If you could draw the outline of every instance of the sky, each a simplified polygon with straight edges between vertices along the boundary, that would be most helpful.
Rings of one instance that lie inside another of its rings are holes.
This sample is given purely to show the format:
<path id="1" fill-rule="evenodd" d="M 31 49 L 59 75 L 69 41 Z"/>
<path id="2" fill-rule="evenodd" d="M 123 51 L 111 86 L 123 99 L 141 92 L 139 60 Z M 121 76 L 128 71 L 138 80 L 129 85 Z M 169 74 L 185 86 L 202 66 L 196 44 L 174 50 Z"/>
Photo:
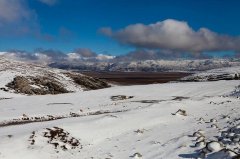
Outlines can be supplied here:
<path id="1" fill-rule="evenodd" d="M 148 54 L 153 52 L 161 56 L 190 56 L 199 57 L 211 53 L 215 56 L 231 55 L 240 51 L 240 29 L 239 12 L 240 0 L 169 0 L 165 1 L 153 0 L 55 0 L 0 0 L 0 51 L 5 51 L 14 49 L 19 50 L 25 50 L 30 52 L 38 48 L 59 50 L 65 53 L 68 53 L 80 48 L 89 49 L 98 54 L 122 55 L 130 53 L 136 53 L 143 52 Z"/>

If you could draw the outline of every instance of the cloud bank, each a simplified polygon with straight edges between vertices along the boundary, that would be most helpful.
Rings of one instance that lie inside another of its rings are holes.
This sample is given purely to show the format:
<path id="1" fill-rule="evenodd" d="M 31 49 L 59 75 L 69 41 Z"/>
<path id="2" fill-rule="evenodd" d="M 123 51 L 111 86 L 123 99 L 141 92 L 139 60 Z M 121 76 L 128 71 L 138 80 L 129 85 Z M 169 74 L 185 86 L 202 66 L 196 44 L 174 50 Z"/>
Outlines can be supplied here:
<path id="1" fill-rule="evenodd" d="M 240 37 L 235 37 L 227 35 L 218 34 L 206 28 L 201 28 L 196 31 L 189 26 L 187 22 L 170 19 L 166 19 L 168 20 L 161 21 L 154 24 L 145 25 L 143 24 L 136 24 L 130 25 L 122 29 L 113 32 L 111 28 L 104 28 L 100 29 L 101 33 L 112 38 L 122 44 L 132 46 L 136 48 L 153 49 L 158 49 L 175 51 L 180 52 L 187 52 L 198 53 L 208 51 L 240 51 Z"/>
<path id="2" fill-rule="evenodd" d="M 183 58 L 192 59 L 210 59 L 214 57 L 212 56 L 207 54 L 201 53 L 195 54 L 191 54 L 182 52 L 178 52 L 163 50 L 142 49 L 137 49 L 135 50 L 130 52 L 124 55 L 118 56 L 113 60 L 116 61 L 136 61 L 153 60 L 160 60 L 158 59 L 167 60 L 174 60 Z"/>
<path id="3" fill-rule="evenodd" d="M 34 52 L 29 52 L 22 50 L 10 50 L 6 52 L 0 52 L 0 55 L 7 58 L 16 60 L 20 61 L 24 61 L 36 63 L 41 64 L 48 65 L 52 63 L 61 62 L 69 63 L 76 62 L 94 62 L 107 61 L 111 60 L 115 58 L 115 56 L 101 54 L 97 54 L 91 50 L 89 49 L 83 48 L 73 49 L 75 50 L 71 53 L 64 53 L 58 50 L 37 48 L 39 49 L 34 49 Z"/>

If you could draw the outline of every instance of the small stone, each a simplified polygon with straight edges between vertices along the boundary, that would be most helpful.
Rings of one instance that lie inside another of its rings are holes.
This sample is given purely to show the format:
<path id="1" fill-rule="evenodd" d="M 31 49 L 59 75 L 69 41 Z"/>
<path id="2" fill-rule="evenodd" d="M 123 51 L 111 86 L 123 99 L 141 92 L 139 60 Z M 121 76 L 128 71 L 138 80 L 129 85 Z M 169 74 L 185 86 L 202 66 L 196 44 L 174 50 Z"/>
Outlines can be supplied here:
<path id="1" fill-rule="evenodd" d="M 192 136 L 194 137 L 198 137 L 205 136 L 203 134 L 197 131 L 198 132 L 194 132 Z"/>
<path id="2" fill-rule="evenodd" d="M 212 141 L 208 143 L 207 143 L 206 147 L 210 152 L 214 152 L 219 151 L 222 149 L 222 145 L 218 142 L 216 141 Z"/>
<path id="3" fill-rule="evenodd" d="M 218 126 L 216 124 L 212 124 L 211 127 L 214 128 L 218 128 Z"/>
<path id="4" fill-rule="evenodd" d="M 199 141 L 201 142 L 197 142 L 195 145 L 195 147 L 202 148 L 206 146 L 206 143 L 203 141 Z"/>
<path id="5" fill-rule="evenodd" d="M 187 114 L 185 110 L 179 109 L 177 112 L 172 114 L 173 115 L 178 115 L 187 116 Z"/>
<path id="6" fill-rule="evenodd" d="M 206 140 L 205 139 L 205 137 L 203 136 L 199 136 L 196 140 L 198 142 Z"/>
<path id="7" fill-rule="evenodd" d="M 210 122 L 215 123 L 218 121 L 215 119 L 210 119 Z"/>
<path id="8" fill-rule="evenodd" d="M 137 152 L 138 153 L 136 153 L 129 157 L 131 157 L 135 159 L 142 159 L 142 155 L 141 154 Z"/>

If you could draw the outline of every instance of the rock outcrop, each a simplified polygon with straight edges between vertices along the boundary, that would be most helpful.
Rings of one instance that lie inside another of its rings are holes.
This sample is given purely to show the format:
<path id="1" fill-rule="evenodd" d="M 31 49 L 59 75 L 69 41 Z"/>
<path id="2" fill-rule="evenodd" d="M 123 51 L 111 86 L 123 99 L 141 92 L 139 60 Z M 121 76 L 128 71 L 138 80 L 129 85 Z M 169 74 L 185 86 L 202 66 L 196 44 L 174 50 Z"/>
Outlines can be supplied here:
<path id="1" fill-rule="evenodd" d="M 66 73 L 66 75 L 72 79 L 75 83 L 83 87 L 87 90 L 93 90 L 106 88 L 111 86 L 106 82 L 97 78 L 90 77 L 88 76 L 82 75 L 75 73 Z"/>
<path id="2" fill-rule="evenodd" d="M 62 86 L 62 84 L 53 79 L 45 77 L 28 77 L 18 76 L 14 78 L 12 82 L 8 83 L 6 86 L 10 88 L 15 90 L 16 92 L 25 94 L 34 95 L 34 94 L 36 95 L 55 94 L 68 93 L 69 91 Z"/>

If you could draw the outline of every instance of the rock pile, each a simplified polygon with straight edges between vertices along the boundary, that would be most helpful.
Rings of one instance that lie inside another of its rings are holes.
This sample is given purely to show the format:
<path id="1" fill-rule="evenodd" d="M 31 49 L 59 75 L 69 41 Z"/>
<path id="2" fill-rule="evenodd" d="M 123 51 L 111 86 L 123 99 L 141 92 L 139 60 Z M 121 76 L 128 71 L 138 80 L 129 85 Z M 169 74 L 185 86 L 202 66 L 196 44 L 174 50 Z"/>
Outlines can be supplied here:
<path id="1" fill-rule="evenodd" d="M 45 132 L 44 131 L 43 136 L 49 139 L 48 143 L 53 145 L 55 149 L 63 149 L 61 150 L 75 149 L 77 148 L 82 149 L 82 145 L 81 145 L 79 140 L 71 136 L 70 133 L 69 133 L 63 129 L 58 127 L 55 127 L 51 128 L 47 128 Z"/>
<path id="2" fill-rule="evenodd" d="M 51 144 L 56 151 L 57 153 L 61 150 L 64 151 L 71 150 L 75 149 L 75 150 L 79 151 L 79 149 L 82 149 L 82 146 L 79 140 L 78 139 L 71 136 L 70 133 L 61 128 L 57 127 L 52 127 L 54 128 L 46 128 L 46 130 L 44 132 L 40 133 L 33 131 L 30 136 L 28 141 L 29 141 L 31 146 L 35 146 L 35 144 L 38 148 L 38 146 L 43 143 L 40 141 L 46 141 L 45 139 L 43 140 L 40 138 L 47 138 L 47 144 Z"/>
<path id="3" fill-rule="evenodd" d="M 195 147 L 198 148 L 197 152 L 199 153 L 199 157 L 202 158 L 209 158 L 207 157 L 213 158 L 217 158 L 219 157 L 229 159 L 236 159 L 240 158 L 240 125 L 238 125 L 233 127 L 232 127 L 225 130 L 220 130 L 220 132 L 218 136 L 216 136 L 216 140 L 210 140 L 206 139 L 206 138 L 203 131 L 200 130 L 193 133 L 192 137 L 195 137 Z"/>

